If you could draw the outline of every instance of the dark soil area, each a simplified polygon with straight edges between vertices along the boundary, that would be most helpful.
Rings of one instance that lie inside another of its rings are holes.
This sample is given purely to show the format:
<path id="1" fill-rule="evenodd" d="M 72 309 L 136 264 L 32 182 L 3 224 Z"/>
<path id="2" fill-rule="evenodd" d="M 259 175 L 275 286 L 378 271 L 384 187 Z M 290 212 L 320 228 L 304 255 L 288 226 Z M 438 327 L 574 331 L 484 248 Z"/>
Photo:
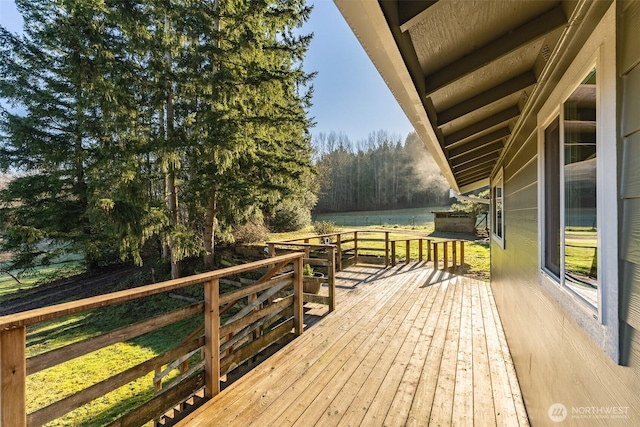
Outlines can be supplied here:
<path id="1" fill-rule="evenodd" d="M 25 293 L 23 297 L 13 299 L 0 303 L 0 316 L 62 303 L 107 293 L 123 289 L 123 282 L 131 282 L 132 278 L 139 275 L 146 276 L 149 271 L 149 267 L 138 267 L 130 265 L 112 266 L 93 272 L 82 274 L 44 284 Z"/>

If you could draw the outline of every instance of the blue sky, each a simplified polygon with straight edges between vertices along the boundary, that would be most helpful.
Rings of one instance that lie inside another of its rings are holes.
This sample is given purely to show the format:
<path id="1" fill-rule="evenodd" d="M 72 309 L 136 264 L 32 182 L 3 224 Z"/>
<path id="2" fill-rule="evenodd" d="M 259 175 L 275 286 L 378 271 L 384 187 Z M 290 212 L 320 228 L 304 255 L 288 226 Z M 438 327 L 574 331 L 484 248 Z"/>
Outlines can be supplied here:
<path id="1" fill-rule="evenodd" d="M 305 70 L 319 72 L 313 84 L 314 90 L 313 106 L 309 112 L 317 124 L 311 131 L 314 135 L 320 132 L 344 132 L 352 142 L 366 139 L 370 132 L 382 130 L 401 135 L 403 139 L 413 128 L 385 84 L 354 35 L 331 0 L 307 0 L 315 6 L 310 20 L 301 31 L 315 34 L 305 61 Z M 16 9 L 13 0 L 0 0 L 0 25 L 17 32 L 22 26 L 21 18 Z"/>

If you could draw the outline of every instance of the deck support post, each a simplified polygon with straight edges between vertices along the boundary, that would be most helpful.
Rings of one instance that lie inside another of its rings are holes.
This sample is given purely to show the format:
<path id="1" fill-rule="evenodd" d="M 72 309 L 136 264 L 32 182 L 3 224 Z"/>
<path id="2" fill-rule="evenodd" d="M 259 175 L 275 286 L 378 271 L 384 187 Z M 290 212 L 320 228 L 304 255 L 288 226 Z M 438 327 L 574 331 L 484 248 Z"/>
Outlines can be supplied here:
<path id="1" fill-rule="evenodd" d="M 406 242 L 406 261 L 407 265 L 410 261 L 410 246 L 411 240 L 407 239 Z"/>
<path id="2" fill-rule="evenodd" d="M 25 356 L 26 338 L 26 326 L 13 329 L 0 331 L 0 427 L 26 427 L 27 423 L 26 416 L 26 360 Z"/>
<path id="3" fill-rule="evenodd" d="M 394 266 L 396 265 L 396 242 L 397 241 L 393 240 L 391 242 L 391 265 Z"/>
<path id="4" fill-rule="evenodd" d="M 358 256 L 358 232 L 356 231 L 354 231 L 354 264 L 357 265 L 359 261 Z"/>
<path id="5" fill-rule="evenodd" d="M 389 232 L 385 232 L 385 267 L 388 267 L 389 265 Z"/>
<path id="6" fill-rule="evenodd" d="M 328 288 L 329 300 L 329 305 L 328 309 L 330 313 L 335 310 L 336 306 L 336 268 L 335 263 L 331 260 L 335 259 L 334 253 L 335 249 L 334 247 L 329 247 L 329 259 L 330 259 L 328 267 L 328 282 L 329 290 Z"/>
<path id="7" fill-rule="evenodd" d="M 303 331 L 303 323 L 304 319 L 303 308 L 304 303 L 303 300 L 303 258 L 300 257 L 293 260 L 294 268 L 294 275 L 293 279 L 294 289 L 294 299 L 293 303 L 294 327 L 295 335 L 301 335 Z M 333 255 L 333 251 L 331 249 L 328 254 Z"/>
<path id="8" fill-rule="evenodd" d="M 438 242 L 434 242 L 433 245 L 433 256 L 434 270 L 438 270 Z"/>
<path id="9" fill-rule="evenodd" d="M 216 278 L 204 283 L 205 315 L 205 398 L 209 399 L 219 394 L 220 390 L 220 321 L 219 298 L 219 279 Z"/>
<path id="10" fill-rule="evenodd" d="M 443 269 L 445 272 L 448 268 L 448 244 L 445 240 L 445 242 L 443 242 Z"/>
<path id="11" fill-rule="evenodd" d="M 342 271 L 342 256 L 341 239 L 341 235 L 339 232 L 336 236 L 337 253 L 337 257 L 333 256 L 335 257 L 332 259 L 336 259 L 337 264 L 336 267 L 336 271 Z"/>
<path id="12" fill-rule="evenodd" d="M 456 269 L 457 259 L 457 254 L 456 249 L 457 241 L 453 241 L 452 244 L 452 270 L 454 270 Z"/>

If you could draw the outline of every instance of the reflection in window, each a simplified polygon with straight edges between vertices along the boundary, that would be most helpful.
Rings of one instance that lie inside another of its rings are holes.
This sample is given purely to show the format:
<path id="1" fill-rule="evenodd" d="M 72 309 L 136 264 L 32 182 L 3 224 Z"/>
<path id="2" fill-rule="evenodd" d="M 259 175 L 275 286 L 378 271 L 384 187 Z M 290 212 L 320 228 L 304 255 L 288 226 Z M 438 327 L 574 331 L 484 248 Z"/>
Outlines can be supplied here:
<path id="1" fill-rule="evenodd" d="M 596 165 L 596 74 L 595 67 L 570 96 L 564 104 L 564 234 L 564 266 L 565 284 L 597 307 L 597 244 Z"/>
<path id="2" fill-rule="evenodd" d="M 561 119 L 557 118 L 544 130 L 544 214 L 544 254 L 543 265 L 548 273 L 592 305 L 598 308 L 598 283 L 597 248 L 598 242 L 596 192 L 596 72 L 595 67 L 568 98 L 564 104 Z"/>
<path id="3" fill-rule="evenodd" d="M 501 243 L 504 236 L 503 207 L 503 180 L 501 174 L 496 177 L 496 182 L 492 190 L 491 201 L 492 199 L 492 233 Z"/>

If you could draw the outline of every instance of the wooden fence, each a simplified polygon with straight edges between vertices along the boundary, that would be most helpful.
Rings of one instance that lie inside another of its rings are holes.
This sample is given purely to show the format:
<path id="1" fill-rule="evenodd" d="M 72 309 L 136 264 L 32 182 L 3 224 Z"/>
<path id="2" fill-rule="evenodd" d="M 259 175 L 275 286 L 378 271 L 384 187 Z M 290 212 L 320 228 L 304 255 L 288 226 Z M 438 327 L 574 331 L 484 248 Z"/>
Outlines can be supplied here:
<path id="1" fill-rule="evenodd" d="M 316 258 L 322 258 L 333 263 L 336 271 L 340 271 L 344 268 L 362 261 L 370 263 L 384 263 L 386 267 L 397 264 L 399 257 L 399 247 L 404 250 L 404 262 L 408 263 L 415 258 L 411 258 L 412 248 L 417 250 L 417 261 L 433 262 L 434 269 L 454 269 L 464 265 L 464 241 L 449 239 L 435 239 L 418 236 L 414 237 L 408 237 L 401 234 L 387 231 L 367 230 L 355 230 L 353 231 L 334 233 L 309 237 L 268 242 L 269 252 L 272 256 L 279 250 L 305 250 L 305 263 L 315 266 Z M 335 259 L 327 254 L 330 247 L 335 249 Z"/>
<path id="2" fill-rule="evenodd" d="M 291 334 L 300 335 L 303 331 L 303 289 L 302 274 L 304 253 L 291 253 L 247 264 L 141 287 L 0 317 L 0 427 L 38 426 L 58 418 L 77 408 L 151 372 L 155 373 L 154 382 L 157 393 L 153 398 L 116 421 L 113 425 L 141 425 L 160 416 L 170 408 L 204 387 L 205 398 L 210 398 L 220 392 L 220 378 L 273 343 Z M 137 337 L 199 313 L 203 315 L 203 326 L 192 333 L 188 339 L 166 352 L 31 413 L 26 413 L 26 376 L 82 356 L 99 349 Z M 25 358 L 27 326 L 73 314 L 169 292 L 200 283 L 204 288 L 204 301 L 76 343 L 27 358 Z M 226 293 L 220 293 L 220 280 L 249 271 L 263 271 L 267 273 L 252 284 Z M 163 388 L 161 379 L 172 369 L 178 369 L 179 373 L 170 385 Z M 189 368 L 188 363 L 190 356 L 200 354 L 200 361 Z"/>

